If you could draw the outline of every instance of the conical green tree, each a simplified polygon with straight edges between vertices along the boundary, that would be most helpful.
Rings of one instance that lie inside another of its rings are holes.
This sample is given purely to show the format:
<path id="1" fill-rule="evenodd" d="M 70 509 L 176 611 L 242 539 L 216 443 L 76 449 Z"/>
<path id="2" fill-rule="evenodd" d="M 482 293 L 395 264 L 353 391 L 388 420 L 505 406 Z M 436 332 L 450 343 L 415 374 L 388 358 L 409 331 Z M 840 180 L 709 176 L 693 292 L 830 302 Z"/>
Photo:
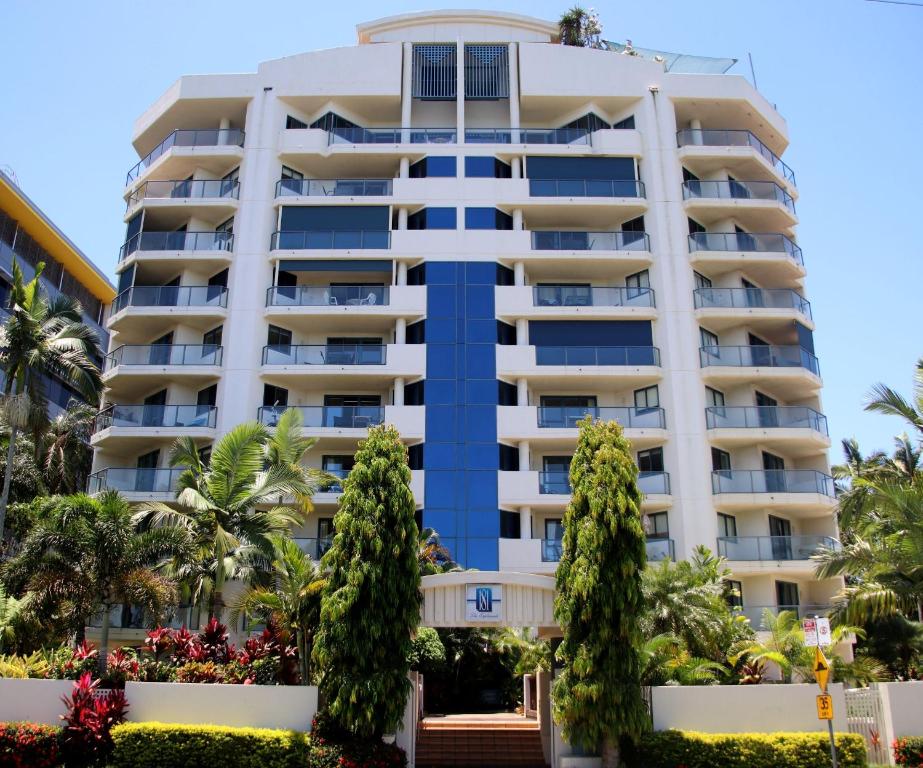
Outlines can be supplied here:
<path id="1" fill-rule="evenodd" d="M 630 446 L 616 422 L 594 422 L 588 417 L 581 421 L 577 447 L 569 468 L 573 496 L 563 516 L 563 552 L 556 576 L 555 617 L 563 630 L 563 640 L 557 651 L 557 661 L 563 667 L 554 681 L 552 693 L 555 718 L 568 742 L 600 749 L 606 768 L 619 765 L 619 745 L 622 738 L 634 739 L 649 726 L 641 689 L 643 667 L 641 622 L 644 611 L 642 573 L 646 564 L 645 537 L 640 510 L 642 495 L 637 484 L 638 470 L 631 457 Z"/>
<path id="2" fill-rule="evenodd" d="M 372 427 L 366 440 L 360 443 L 352 470 L 344 482 L 339 510 L 334 519 L 335 536 L 321 563 L 329 575 L 322 600 L 320 626 L 314 649 L 314 668 L 320 672 L 319 686 L 330 715 L 345 729 L 361 737 L 375 737 L 394 731 L 401 720 L 409 690 L 407 661 L 420 615 L 420 568 L 418 562 L 418 536 L 406 449 L 393 426 Z"/>

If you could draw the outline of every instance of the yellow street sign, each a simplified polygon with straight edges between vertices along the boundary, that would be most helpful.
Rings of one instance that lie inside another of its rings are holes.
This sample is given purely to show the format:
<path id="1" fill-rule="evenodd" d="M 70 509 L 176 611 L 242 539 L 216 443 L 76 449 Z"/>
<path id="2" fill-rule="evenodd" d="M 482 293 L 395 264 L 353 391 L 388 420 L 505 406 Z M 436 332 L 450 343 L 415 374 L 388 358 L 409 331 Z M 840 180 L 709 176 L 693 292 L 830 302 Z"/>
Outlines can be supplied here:
<path id="1" fill-rule="evenodd" d="M 815 655 L 813 669 L 816 681 L 822 691 L 826 694 L 830 669 L 829 664 L 820 647 L 818 645 L 815 650 Z"/>
<path id="2" fill-rule="evenodd" d="M 833 700 L 831 695 L 827 694 L 816 695 L 816 702 L 818 719 L 823 720 L 832 720 L 833 716 Z"/>

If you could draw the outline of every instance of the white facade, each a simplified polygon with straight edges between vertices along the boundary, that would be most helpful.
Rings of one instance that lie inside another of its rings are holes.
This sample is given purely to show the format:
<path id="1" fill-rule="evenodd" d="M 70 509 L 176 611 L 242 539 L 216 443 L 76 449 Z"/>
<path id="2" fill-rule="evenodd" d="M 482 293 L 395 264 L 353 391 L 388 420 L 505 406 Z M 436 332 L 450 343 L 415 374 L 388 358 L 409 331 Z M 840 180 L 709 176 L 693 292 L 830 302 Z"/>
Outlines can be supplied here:
<path id="1" fill-rule="evenodd" d="M 273 406 L 305 406 L 306 431 L 319 439 L 310 463 L 329 468 L 353 452 L 367 425 L 382 420 L 397 425 L 412 451 L 415 497 L 425 525 L 435 527 L 464 564 L 489 570 L 553 573 L 559 520 L 569 497 L 556 458 L 573 453 L 576 415 L 585 411 L 621 421 L 648 470 L 641 481 L 651 525 L 650 557 L 688 557 L 700 543 L 729 557 L 748 615 L 795 602 L 807 613 L 828 605 L 840 582 L 814 580 L 810 554 L 837 535 L 810 307 L 804 299 L 804 262 L 796 244 L 795 177 L 779 158 L 788 144 L 785 120 L 742 76 L 677 74 L 645 58 L 557 45 L 556 24 L 503 13 L 454 11 L 403 15 L 358 26 L 359 45 L 265 61 L 254 74 L 183 76 L 137 122 L 133 143 L 143 161 L 130 172 L 125 192 L 129 236 L 118 268 L 121 292 L 108 320 L 113 342 L 105 376 L 111 410 L 94 437 L 96 474 L 90 490 L 116 486 L 134 498 L 170 498 L 169 446 L 177 434 L 193 434 L 206 446 L 233 425 L 261 414 L 271 423 Z M 499 264 L 489 304 L 501 329 L 483 371 L 475 330 L 483 284 L 458 286 L 469 306 L 451 316 L 465 333 L 449 343 L 468 354 L 465 371 L 444 374 L 451 362 L 431 353 L 445 308 L 433 280 L 441 265 Z M 336 505 L 335 489 L 318 497 L 302 536 L 315 553 Z M 455 377 L 453 411 L 467 426 L 443 438 L 436 381 Z M 503 381 L 493 398 L 458 394 L 473 379 Z M 496 159 L 493 176 L 466 174 L 471 157 Z M 485 402 L 496 416 L 495 437 L 481 435 Z M 491 444 L 500 455 L 492 469 L 482 459 Z M 449 216 L 456 209 L 455 228 L 429 228 Z M 485 209 L 492 209 L 497 228 L 483 229 Z M 436 97 L 413 97 L 429 87 Z"/>

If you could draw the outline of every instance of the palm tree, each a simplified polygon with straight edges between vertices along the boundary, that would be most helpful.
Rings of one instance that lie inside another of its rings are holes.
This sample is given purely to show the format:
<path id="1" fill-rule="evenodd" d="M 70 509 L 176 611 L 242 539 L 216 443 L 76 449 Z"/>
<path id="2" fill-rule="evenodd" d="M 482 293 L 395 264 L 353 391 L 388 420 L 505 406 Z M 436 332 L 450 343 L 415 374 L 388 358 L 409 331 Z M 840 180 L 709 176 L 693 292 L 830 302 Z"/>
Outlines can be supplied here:
<path id="1" fill-rule="evenodd" d="M 315 634 L 320 618 L 321 597 L 326 581 L 318 565 L 289 536 L 273 535 L 271 539 L 274 546 L 270 577 L 267 584 L 250 586 L 233 601 L 229 618 L 236 623 L 242 614 L 257 615 L 267 621 L 271 619 L 290 630 L 296 640 L 302 685 L 310 684 L 310 662 Z"/>
<path id="2" fill-rule="evenodd" d="M 574 6 L 560 17 L 559 24 L 561 43 L 570 46 L 599 48 L 603 46 L 600 40 L 602 29 L 599 18 L 594 9 L 587 10 L 580 6 Z"/>
<path id="3" fill-rule="evenodd" d="M 18 638 L 17 636 L 29 601 L 28 596 L 18 599 L 6 593 L 5 589 L 0 584 L 0 653 L 9 653 L 15 646 Z"/>
<path id="4" fill-rule="evenodd" d="M 92 463 L 92 452 L 88 445 L 97 408 L 72 400 L 67 409 L 51 421 L 43 437 L 41 448 L 41 460 L 45 482 L 49 492 L 53 494 L 77 493 L 85 487 Z"/>
<path id="5" fill-rule="evenodd" d="M 869 395 L 865 408 L 868 411 L 897 416 L 904 418 L 920 437 L 923 437 L 923 357 L 917 363 L 914 373 L 913 398 L 909 400 L 888 386 L 882 383 L 875 385 Z"/>
<path id="6" fill-rule="evenodd" d="M 459 568 L 452 558 L 450 551 L 442 544 L 438 533 L 433 528 L 420 528 L 418 535 L 418 560 L 421 575 L 428 575 L 447 572 Z"/>
<path id="7" fill-rule="evenodd" d="M 224 608 L 224 587 L 229 580 L 249 578 L 253 571 L 268 566 L 275 554 L 274 534 L 289 534 L 293 527 L 304 523 L 306 513 L 303 506 L 292 506 L 281 503 L 286 497 L 309 498 L 317 490 L 322 473 L 306 471 L 291 460 L 300 451 L 307 450 L 305 441 L 300 441 L 301 423 L 297 411 L 295 416 L 281 419 L 275 435 L 271 438 L 266 427 L 255 421 L 242 423 L 230 430 L 214 447 L 207 464 L 203 462 L 199 449 L 191 437 L 180 438 L 173 447 L 170 465 L 185 467 L 178 480 L 177 509 L 162 503 L 152 502 L 139 505 L 139 521 L 146 527 L 166 526 L 182 530 L 188 539 L 188 549 L 193 556 L 174 560 L 169 571 L 186 589 L 194 605 L 207 598 L 209 616 L 221 620 Z M 287 459 L 271 463 L 270 456 Z"/>
<path id="8" fill-rule="evenodd" d="M 19 554 L 4 564 L 4 578 L 25 585 L 35 606 L 72 606 L 71 626 L 85 626 L 93 616 L 101 612 L 102 621 L 99 660 L 100 677 L 105 673 L 108 648 L 110 614 L 113 608 L 126 604 L 140 606 L 151 616 L 159 616 L 175 596 L 173 584 L 153 569 L 166 558 L 179 552 L 186 540 L 172 529 L 158 528 L 140 532 L 134 528 L 132 507 L 117 492 L 111 491 L 96 499 L 82 494 L 59 498 L 50 517 L 28 535 Z"/>
<path id="9" fill-rule="evenodd" d="M 70 384 L 91 403 L 97 403 L 102 387 L 99 371 L 92 359 L 98 354 L 97 339 L 93 331 L 82 322 L 82 308 L 77 300 L 61 295 L 48 300 L 38 283 L 45 264 L 39 262 L 34 278 L 27 283 L 15 258 L 12 264 L 12 284 L 10 290 L 9 316 L 0 333 L 0 367 L 5 375 L 4 398 L 10 429 L 6 466 L 0 500 L 0 540 L 2 538 L 18 432 L 30 423 L 41 424 L 46 418 L 47 407 L 42 378 L 52 374 Z"/>

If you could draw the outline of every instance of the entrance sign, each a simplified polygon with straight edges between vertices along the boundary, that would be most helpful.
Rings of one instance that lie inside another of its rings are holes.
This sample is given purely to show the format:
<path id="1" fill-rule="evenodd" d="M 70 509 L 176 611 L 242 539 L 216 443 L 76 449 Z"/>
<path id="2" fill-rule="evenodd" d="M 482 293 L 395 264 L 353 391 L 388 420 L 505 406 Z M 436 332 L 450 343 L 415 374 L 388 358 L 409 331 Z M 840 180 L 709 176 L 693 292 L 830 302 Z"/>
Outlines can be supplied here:
<path id="1" fill-rule="evenodd" d="M 816 620 L 812 618 L 805 618 L 803 621 L 804 645 L 809 647 L 814 646 L 818 646 L 818 636 Z"/>
<path id="2" fill-rule="evenodd" d="M 502 586 L 497 584 L 466 585 L 466 619 L 470 621 L 494 621 L 499 622 L 501 618 L 502 592 Z"/>
<path id="3" fill-rule="evenodd" d="M 816 681 L 822 692 L 826 694 L 830 670 L 829 663 L 818 645 L 815 651 L 815 655 L 813 669 Z"/>
<path id="4" fill-rule="evenodd" d="M 833 700 L 831 695 L 827 694 L 816 695 L 817 712 L 819 720 L 832 720 L 833 716 Z"/>
<path id="5" fill-rule="evenodd" d="M 832 641 L 830 621 L 828 618 L 817 618 L 816 623 L 818 643 L 819 646 L 828 646 L 832 645 Z"/>

